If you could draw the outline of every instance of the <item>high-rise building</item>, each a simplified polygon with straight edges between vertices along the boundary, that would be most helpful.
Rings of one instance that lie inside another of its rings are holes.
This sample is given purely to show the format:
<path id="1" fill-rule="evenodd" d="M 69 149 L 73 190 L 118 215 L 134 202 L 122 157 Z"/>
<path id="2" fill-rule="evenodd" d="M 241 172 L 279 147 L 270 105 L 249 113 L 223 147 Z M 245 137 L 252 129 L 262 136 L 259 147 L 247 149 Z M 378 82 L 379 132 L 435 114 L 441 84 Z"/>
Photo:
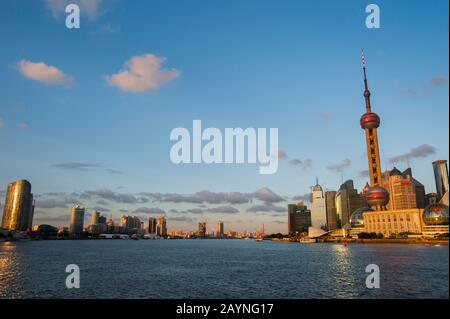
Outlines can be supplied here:
<path id="1" fill-rule="evenodd" d="M 157 230 L 157 219 L 153 217 L 149 217 L 148 222 L 148 233 L 151 234 L 156 234 Z"/>
<path id="2" fill-rule="evenodd" d="M 157 223 L 156 231 L 156 235 L 162 237 L 166 237 L 167 235 L 167 225 L 166 218 L 163 216 L 162 216 L 158 218 Z"/>
<path id="3" fill-rule="evenodd" d="M 215 229 L 216 237 L 221 238 L 224 236 L 224 223 L 221 221 L 220 221 L 216 224 Z"/>
<path id="4" fill-rule="evenodd" d="M 70 224 L 69 231 L 72 234 L 78 235 L 82 233 L 83 231 L 84 226 L 84 222 L 85 208 L 80 206 L 81 205 L 78 205 L 71 208 Z"/>
<path id="5" fill-rule="evenodd" d="M 433 162 L 433 167 L 435 179 L 436 187 L 436 192 L 438 196 L 438 200 L 441 200 L 444 196 L 449 190 L 449 178 L 447 165 L 447 161 L 445 160 L 438 160 Z"/>
<path id="6" fill-rule="evenodd" d="M 106 216 L 100 215 L 102 216 L 99 216 L 98 220 L 98 224 L 105 224 L 107 223 L 107 219 Z"/>
<path id="7" fill-rule="evenodd" d="M 408 178 L 413 182 L 415 191 L 416 203 L 416 207 L 419 208 L 424 208 L 428 206 L 428 202 L 426 198 L 426 194 L 424 185 L 413 177 L 411 168 L 407 168 L 402 174 L 404 176 Z"/>
<path id="8" fill-rule="evenodd" d="M 3 212 L 1 228 L 11 231 L 22 231 L 31 230 L 32 226 L 34 211 L 34 204 L 33 195 L 31 192 L 31 184 L 26 180 L 17 180 L 17 181 L 10 183 L 7 188 Z"/>
<path id="9" fill-rule="evenodd" d="M 338 191 L 335 196 L 335 201 L 337 221 L 337 228 L 342 228 L 349 223 L 351 215 L 355 210 L 364 206 L 363 195 L 359 194 L 355 188 L 352 180 L 348 180 L 341 185 Z"/>
<path id="10" fill-rule="evenodd" d="M 205 238 L 206 236 L 206 222 L 199 222 L 198 225 L 198 237 L 201 238 Z"/>
<path id="11" fill-rule="evenodd" d="M 386 206 L 389 201 L 389 194 L 387 190 L 382 187 L 382 182 L 380 160 L 378 140 L 377 129 L 380 125 L 380 117 L 371 110 L 371 103 L 370 98 L 371 94 L 368 88 L 368 83 L 366 75 L 366 65 L 363 51 L 362 58 L 364 81 L 364 86 L 365 88 L 364 93 L 366 109 L 366 113 L 360 118 L 360 122 L 361 128 L 365 130 L 366 141 L 370 181 L 370 185 L 365 195 L 368 205 L 377 210 L 386 210 Z"/>
<path id="12" fill-rule="evenodd" d="M 288 204 L 288 234 L 295 234 L 305 232 L 307 232 L 309 227 L 311 226 L 311 212 L 304 203 L 301 201 L 296 204 Z"/>
<path id="13" fill-rule="evenodd" d="M 391 171 L 385 171 L 382 175 L 383 187 L 389 192 L 389 196 L 390 200 L 387 206 L 388 210 L 397 210 L 417 208 L 416 191 L 416 186 L 412 178 L 411 170 L 407 170 L 403 173 L 394 167 Z"/>
<path id="14" fill-rule="evenodd" d="M 98 210 L 93 210 L 91 216 L 91 225 L 94 225 L 99 224 L 100 212 L 96 211 Z"/>
<path id="15" fill-rule="evenodd" d="M 123 227 L 127 227 L 133 229 L 140 229 L 141 227 L 141 222 L 139 218 L 135 216 L 130 216 L 122 214 L 120 217 L 120 219 L 119 226 Z"/>
<path id="16" fill-rule="evenodd" d="M 327 228 L 330 232 L 331 231 L 338 228 L 337 225 L 337 219 L 336 206 L 335 197 L 337 193 L 336 191 L 326 191 L 325 194 L 326 211 L 327 223 Z"/>
<path id="17" fill-rule="evenodd" d="M 323 190 L 319 184 L 317 179 L 316 184 L 312 189 L 311 198 L 311 222 L 313 227 L 319 228 L 326 228 L 327 218 L 326 206 L 326 202 Z"/>

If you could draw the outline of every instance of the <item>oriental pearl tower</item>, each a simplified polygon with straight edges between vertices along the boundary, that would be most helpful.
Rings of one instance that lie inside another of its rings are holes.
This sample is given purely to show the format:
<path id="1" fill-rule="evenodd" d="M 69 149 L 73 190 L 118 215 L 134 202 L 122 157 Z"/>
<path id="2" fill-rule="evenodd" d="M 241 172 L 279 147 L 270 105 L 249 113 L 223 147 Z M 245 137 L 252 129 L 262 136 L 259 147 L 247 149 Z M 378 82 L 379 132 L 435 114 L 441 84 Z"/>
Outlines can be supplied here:
<path id="1" fill-rule="evenodd" d="M 380 124 L 380 118 L 376 113 L 372 112 L 371 107 L 370 96 L 371 94 L 368 88 L 368 83 L 366 75 L 366 68 L 364 54 L 364 50 L 362 53 L 362 59 L 364 79 L 364 84 L 365 88 L 364 93 L 366 109 L 366 113 L 363 114 L 360 120 L 361 127 L 365 130 L 367 150 L 370 181 L 370 186 L 366 189 L 365 194 L 368 205 L 372 208 L 378 211 L 382 210 L 386 210 L 386 206 L 389 201 L 389 194 L 387 190 L 381 186 L 382 184 L 379 149 L 377 131 Z"/>

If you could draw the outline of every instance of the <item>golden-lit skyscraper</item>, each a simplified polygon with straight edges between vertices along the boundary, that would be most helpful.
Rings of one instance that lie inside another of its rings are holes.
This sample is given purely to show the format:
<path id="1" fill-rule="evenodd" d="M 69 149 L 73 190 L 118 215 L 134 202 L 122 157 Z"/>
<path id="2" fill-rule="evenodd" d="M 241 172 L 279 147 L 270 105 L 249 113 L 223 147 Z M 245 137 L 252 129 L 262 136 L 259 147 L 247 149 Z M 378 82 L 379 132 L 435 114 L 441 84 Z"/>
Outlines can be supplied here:
<path id="1" fill-rule="evenodd" d="M 201 238 L 205 238 L 206 236 L 206 222 L 199 222 L 198 225 L 198 237 Z"/>
<path id="2" fill-rule="evenodd" d="M 438 200 L 441 200 L 444 196 L 449 190 L 449 178 L 447 166 L 447 161 L 445 160 L 438 160 L 433 162 L 433 167 L 435 178 L 436 188 L 436 192 L 438 196 Z"/>
<path id="3" fill-rule="evenodd" d="M 156 235 L 162 237 L 168 236 L 167 235 L 167 225 L 166 218 L 163 216 L 162 216 L 158 218 L 156 228 Z"/>
<path id="4" fill-rule="evenodd" d="M 70 223 L 70 225 L 69 230 L 71 234 L 79 235 L 83 232 L 84 224 L 85 208 L 80 206 L 81 205 L 78 205 L 71 208 Z"/>
<path id="5" fill-rule="evenodd" d="M 388 210 L 400 210 L 407 209 L 418 208 L 416 196 L 416 186 L 413 180 L 411 175 L 405 174 L 401 172 L 395 167 L 390 171 L 385 171 L 382 175 L 383 186 L 389 193 L 390 200 L 387 206 Z"/>
<path id="6" fill-rule="evenodd" d="M 370 98 L 371 94 L 368 88 L 368 83 L 366 75 L 366 65 L 363 51 L 362 58 L 365 91 L 364 92 L 366 113 L 361 116 L 360 123 L 361 127 L 365 130 L 367 151 L 370 182 L 370 186 L 365 194 L 368 204 L 373 208 L 377 210 L 386 210 L 386 206 L 389 201 L 389 194 L 386 189 L 382 187 L 382 181 L 380 160 L 378 140 L 377 129 L 380 125 L 380 118 L 376 113 L 372 112 Z"/>
<path id="7" fill-rule="evenodd" d="M 1 228 L 12 231 L 25 231 L 32 228 L 32 224 L 34 212 L 34 206 L 33 195 L 31 192 L 31 184 L 26 180 L 19 180 L 8 184 L 3 211 L 2 223 Z"/>
<path id="8" fill-rule="evenodd" d="M 224 223 L 221 221 L 219 221 L 216 225 L 215 227 L 216 237 L 222 238 L 224 235 Z"/>
<path id="9" fill-rule="evenodd" d="M 100 212 L 96 211 L 98 210 L 94 210 L 92 211 L 91 220 L 91 225 L 94 225 L 99 224 Z"/>

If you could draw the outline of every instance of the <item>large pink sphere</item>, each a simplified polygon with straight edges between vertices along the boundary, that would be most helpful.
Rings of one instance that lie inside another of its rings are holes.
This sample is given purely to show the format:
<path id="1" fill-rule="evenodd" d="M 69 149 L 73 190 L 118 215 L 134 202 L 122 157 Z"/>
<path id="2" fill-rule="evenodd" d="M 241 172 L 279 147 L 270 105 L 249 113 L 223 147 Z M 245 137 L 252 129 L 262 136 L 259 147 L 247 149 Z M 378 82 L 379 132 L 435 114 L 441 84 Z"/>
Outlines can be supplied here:
<path id="1" fill-rule="evenodd" d="M 366 112 L 368 113 L 363 114 L 360 120 L 360 124 L 363 129 L 371 129 L 378 128 L 380 124 L 380 120 L 379 116 L 375 113 L 371 112 Z"/>
<path id="2" fill-rule="evenodd" d="M 369 188 L 366 194 L 365 194 L 367 202 L 370 207 L 385 206 L 388 204 L 389 200 L 389 195 L 388 191 L 384 188 L 379 186 L 375 186 L 373 187 L 369 187 Z"/>

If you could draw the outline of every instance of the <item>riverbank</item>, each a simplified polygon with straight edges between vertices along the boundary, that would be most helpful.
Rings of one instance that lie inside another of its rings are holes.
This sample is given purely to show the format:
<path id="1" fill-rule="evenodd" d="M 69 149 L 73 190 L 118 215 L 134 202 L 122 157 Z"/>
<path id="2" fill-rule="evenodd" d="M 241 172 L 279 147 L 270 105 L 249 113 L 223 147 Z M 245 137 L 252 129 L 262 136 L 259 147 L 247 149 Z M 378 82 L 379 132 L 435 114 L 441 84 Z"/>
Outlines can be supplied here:
<path id="1" fill-rule="evenodd" d="M 412 238 L 408 239 L 358 239 L 350 238 L 346 239 L 340 238 L 338 239 L 318 239 L 317 243 L 348 243 L 346 244 L 352 243 L 375 244 L 413 244 L 436 245 L 448 245 L 450 241 L 446 240 L 434 240 L 416 239 Z M 286 242 L 299 243 L 299 241 L 295 241 L 280 239 L 275 238 L 270 241 L 281 242 Z"/>

